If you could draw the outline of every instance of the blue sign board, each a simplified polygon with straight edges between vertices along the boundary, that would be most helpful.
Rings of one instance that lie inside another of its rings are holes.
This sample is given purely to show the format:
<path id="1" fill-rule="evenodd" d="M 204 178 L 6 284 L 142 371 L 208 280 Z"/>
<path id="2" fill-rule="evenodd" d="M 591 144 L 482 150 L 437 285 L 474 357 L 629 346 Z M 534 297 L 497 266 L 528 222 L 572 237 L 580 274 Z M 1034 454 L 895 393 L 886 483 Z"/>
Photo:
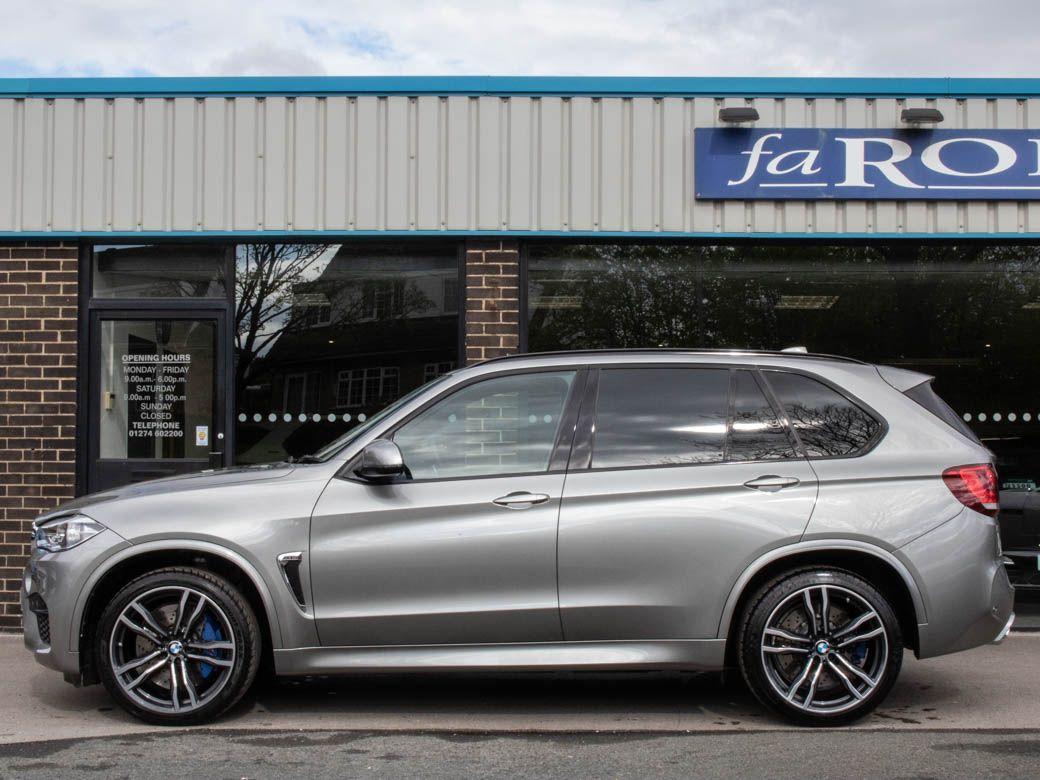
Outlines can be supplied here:
<path id="1" fill-rule="evenodd" d="M 699 199 L 827 199 L 1024 200 L 1040 200 L 1040 130 L 859 129 L 697 128 L 694 136 L 695 192 Z"/>

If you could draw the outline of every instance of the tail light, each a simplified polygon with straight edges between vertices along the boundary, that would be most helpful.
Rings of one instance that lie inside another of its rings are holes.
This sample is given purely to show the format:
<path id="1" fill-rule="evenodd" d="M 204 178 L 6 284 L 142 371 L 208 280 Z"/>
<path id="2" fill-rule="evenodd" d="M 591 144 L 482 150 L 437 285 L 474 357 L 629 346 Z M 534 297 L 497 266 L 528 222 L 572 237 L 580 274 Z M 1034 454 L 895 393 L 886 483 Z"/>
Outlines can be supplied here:
<path id="1" fill-rule="evenodd" d="M 996 516 L 999 510 L 999 491 L 996 471 L 991 464 L 973 464 L 953 467 L 945 470 L 942 475 L 943 481 L 959 501 L 970 509 L 992 517 Z"/>

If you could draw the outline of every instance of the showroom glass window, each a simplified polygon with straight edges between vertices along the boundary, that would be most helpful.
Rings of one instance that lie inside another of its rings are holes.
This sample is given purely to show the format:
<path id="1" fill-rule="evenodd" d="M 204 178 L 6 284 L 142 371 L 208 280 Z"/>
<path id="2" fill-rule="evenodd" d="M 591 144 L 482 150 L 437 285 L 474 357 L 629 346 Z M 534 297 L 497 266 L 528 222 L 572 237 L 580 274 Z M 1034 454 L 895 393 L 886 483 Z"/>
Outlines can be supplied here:
<path id="1" fill-rule="evenodd" d="M 456 367 L 458 358 L 459 264 L 456 244 L 416 242 L 394 244 L 365 242 L 346 244 L 245 244 L 235 247 L 235 319 L 236 463 L 263 463 L 315 452 L 403 394 Z"/>
<path id="2" fill-rule="evenodd" d="M 907 242 L 886 245 L 768 244 L 532 244 L 528 250 L 528 350 L 611 347 L 783 348 L 791 345 L 916 370 L 936 377 L 934 388 L 997 455 L 1005 505 L 1014 491 L 1034 491 L 1040 483 L 1040 409 L 1035 390 L 1040 383 L 1036 346 L 1040 341 L 1040 250 L 1036 246 L 981 243 L 948 244 Z"/>
<path id="3" fill-rule="evenodd" d="M 189 245 L 171 244 L 94 246 L 91 287 L 93 298 L 100 299 L 223 298 L 226 294 L 226 272 L 228 247 L 223 245 Z"/>

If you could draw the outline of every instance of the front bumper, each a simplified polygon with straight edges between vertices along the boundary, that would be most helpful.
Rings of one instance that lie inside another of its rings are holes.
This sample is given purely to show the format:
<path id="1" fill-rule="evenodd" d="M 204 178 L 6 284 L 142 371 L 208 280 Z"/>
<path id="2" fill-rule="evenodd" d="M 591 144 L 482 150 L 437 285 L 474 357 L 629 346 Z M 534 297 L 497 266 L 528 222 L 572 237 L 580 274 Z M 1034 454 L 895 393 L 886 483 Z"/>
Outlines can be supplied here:
<path id="1" fill-rule="evenodd" d="M 111 530 L 105 530 L 78 546 L 58 553 L 44 553 L 34 548 L 23 574 L 21 593 L 22 621 L 24 644 L 42 666 L 65 673 L 67 677 L 77 677 L 80 672 L 79 645 L 80 626 L 76 624 L 77 607 L 86 596 L 85 587 L 89 578 L 104 559 L 130 545 Z"/>
<path id="2" fill-rule="evenodd" d="M 1014 590 L 1008 577 L 999 548 L 997 527 L 992 519 L 966 508 L 959 515 L 900 549 L 900 554 L 913 570 L 926 604 L 928 620 L 918 625 L 919 640 L 918 657 L 927 658 L 969 649 L 1003 639 L 1013 622 Z"/>

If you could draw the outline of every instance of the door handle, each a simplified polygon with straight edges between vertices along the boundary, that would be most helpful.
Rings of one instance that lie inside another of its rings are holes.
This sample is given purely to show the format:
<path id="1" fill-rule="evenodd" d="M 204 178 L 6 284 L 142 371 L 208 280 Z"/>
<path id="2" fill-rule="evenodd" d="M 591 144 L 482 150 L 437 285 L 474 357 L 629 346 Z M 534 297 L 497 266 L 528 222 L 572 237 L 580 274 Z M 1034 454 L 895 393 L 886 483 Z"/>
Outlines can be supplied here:
<path id="1" fill-rule="evenodd" d="M 764 475 L 743 483 L 745 487 L 758 490 L 765 492 L 776 492 L 782 489 L 798 485 L 801 480 L 791 477 L 783 477 L 776 475 Z"/>
<path id="2" fill-rule="evenodd" d="M 495 504 L 513 509 L 524 509 L 536 504 L 540 504 L 548 501 L 549 497 L 547 494 L 536 494 L 524 491 L 511 493 L 493 500 Z"/>

